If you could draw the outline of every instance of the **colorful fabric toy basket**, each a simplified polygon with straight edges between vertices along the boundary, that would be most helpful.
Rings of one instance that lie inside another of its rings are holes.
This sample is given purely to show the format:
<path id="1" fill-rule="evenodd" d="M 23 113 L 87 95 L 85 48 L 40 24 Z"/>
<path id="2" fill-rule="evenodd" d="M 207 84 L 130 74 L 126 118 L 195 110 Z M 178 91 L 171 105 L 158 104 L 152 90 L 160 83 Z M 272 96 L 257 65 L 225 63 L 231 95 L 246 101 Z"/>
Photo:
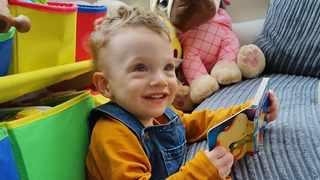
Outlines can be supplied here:
<path id="1" fill-rule="evenodd" d="M 105 16 L 107 10 L 105 6 L 84 5 L 78 5 L 77 24 L 77 33 L 76 54 L 76 61 L 78 61 L 87 60 L 91 58 L 88 47 L 88 39 L 90 35 L 94 28 L 94 21 L 98 18 Z"/>
<path id="2" fill-rule="evenodd" d="M 13 26 L 7 33 L 0 33 L 0 57 L 1 55 L 0 62 L 0 76 L 8 75 L 7 74 L 9 70 L 9 66 L 12 61 L 13 38 L 16 30 Z"/>
<path id="3" fill-rule="evenodd" d="M 89 140 L 87 120 L 90 111 L 94 106 L 94 100 L 86 91 L 77 95 L 70 96 L 61 101 L 61 103 L 51 107 L 47 110 L 42 112 L 36 112 L 32 114 L 13 121 L 5 121 L 0 124 L 0 153 L 0 179 L 15 179 L 17 176 L 16 166 L 18 170 L 18 176 L 23 180 L 71 180 L 69 179 L 85 180 L 86 176 L 85 171 L 85 161 Z M 4 153 L 6 159 L 3 160 L 2 153 Z M 2 178 L 4 175 L 11 178 Z M 5 174 L 1 173 L 5 171 Z M 0 113 L 1 116 L 1 108 Z"/>
<path id="4" fill-rule="evenodd" d="M 76 34 L 76 20 L 77 8 L 75 4 L 67 3 L 49 2 L 46 4 L 27 2 L 20 0 L 9 0 L 11 13 L 15 16 L 22 14 L 30 18 L 31 22 L 31 30 L 27 33 L 16 34 L 16 41 L 14 49 L 14 57 L 12 69 L 13 73 L 20 73 L 53 66 L 66 64 L 75 62 Z"/>

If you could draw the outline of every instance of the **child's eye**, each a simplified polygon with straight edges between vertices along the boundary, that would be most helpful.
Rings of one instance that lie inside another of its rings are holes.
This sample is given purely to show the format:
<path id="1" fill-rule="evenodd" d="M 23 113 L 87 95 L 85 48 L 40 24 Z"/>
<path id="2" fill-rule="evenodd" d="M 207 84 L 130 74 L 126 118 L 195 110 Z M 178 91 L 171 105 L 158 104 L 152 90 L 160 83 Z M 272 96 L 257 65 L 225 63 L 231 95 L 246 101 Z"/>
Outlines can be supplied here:
<path id="1" fill-rule="evenodd" d="M 142 72 L 147 71 L 147 66 L 144 64 L 136 64 L 135 66 L 134 64 L 133 71 L 136 72 Z"/>
<path id="2" fill-rule="evenodd" d="M 175 65 L 172 63 L 170 63 L 166 65 L 164 69 L 166 71 L 174 71 L 175 69 Z"/>

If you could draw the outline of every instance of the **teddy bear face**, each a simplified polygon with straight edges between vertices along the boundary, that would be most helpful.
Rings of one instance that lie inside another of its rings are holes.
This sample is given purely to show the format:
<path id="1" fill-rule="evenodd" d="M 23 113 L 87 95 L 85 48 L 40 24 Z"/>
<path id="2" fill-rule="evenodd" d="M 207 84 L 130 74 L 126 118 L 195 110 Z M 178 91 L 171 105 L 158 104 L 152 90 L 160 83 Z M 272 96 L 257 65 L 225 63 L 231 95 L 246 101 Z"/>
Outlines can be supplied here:
<path id="1" fill-rule="evenodd" d="M 210 19 L 215 15 L 217 7 L 214 2 L 215 1 L 209 0 L 196 1 L 194 0 L 174 0 L 172 6 L 170 18 L 170 21 L 180 30 L 184 32 L 188 31 L 188 30 L 198 26 L 202 24 Z"/>

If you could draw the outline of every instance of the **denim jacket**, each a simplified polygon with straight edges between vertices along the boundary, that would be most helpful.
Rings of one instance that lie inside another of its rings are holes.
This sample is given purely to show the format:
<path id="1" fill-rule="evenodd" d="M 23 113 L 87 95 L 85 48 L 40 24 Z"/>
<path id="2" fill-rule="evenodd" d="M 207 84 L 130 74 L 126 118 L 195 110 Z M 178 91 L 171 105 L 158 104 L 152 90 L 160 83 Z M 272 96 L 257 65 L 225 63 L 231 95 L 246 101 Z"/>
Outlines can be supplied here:
<path id="1" fill-rule="evenodd" d="M 181 121 L 179 116 L 170 108 L 166 108 L 164 115 L 168 119 L 168 123 L 159 125 L 156 125 L 148 127 L 144 127 L 142 123 L 131 114 L 113 102 L 109 102 L 94 109 L 91 113 L 89 119 L 89 128 L 91 132 L 95 123 L 100 117 L 104 116 L 108 116 L 113 118 L 119 121 L 128 127 L 137 137 L 140 143 L 144 150 L 147 155 L 152 167 L 152 174 L 151 179 L 164 179 L 174 173 L 178 171 L 180 167 L 183 163 L 186 153 L 186 142 L 185 129 Z"/>

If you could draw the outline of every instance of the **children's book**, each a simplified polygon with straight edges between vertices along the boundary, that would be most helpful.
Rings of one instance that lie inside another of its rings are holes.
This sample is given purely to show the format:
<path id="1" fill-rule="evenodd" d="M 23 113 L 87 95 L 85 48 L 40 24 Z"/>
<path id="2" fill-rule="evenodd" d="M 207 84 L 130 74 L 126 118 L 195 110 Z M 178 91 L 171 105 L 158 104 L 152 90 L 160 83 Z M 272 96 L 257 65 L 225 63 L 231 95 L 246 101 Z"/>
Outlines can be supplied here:
<path id="1" fill-rule="evenodd" d="M 266 117 L 268 109 L 270 104 L 268 96 L 269 86 L 269 78 L 263 78 L 257 90 L 251 105 L 249 107 L 238 112 L 209 129 L 207 134 L 207 138 L 209 150 L 212 150 L 215 146 L 220 145 L 230 150 L 230 151 L 234 156 L 237 160 L 241 158 L 246 154 L 252 154 L 258 151 L 259 147 L 263 146 L 263 129 L 266 123 Z"/>

